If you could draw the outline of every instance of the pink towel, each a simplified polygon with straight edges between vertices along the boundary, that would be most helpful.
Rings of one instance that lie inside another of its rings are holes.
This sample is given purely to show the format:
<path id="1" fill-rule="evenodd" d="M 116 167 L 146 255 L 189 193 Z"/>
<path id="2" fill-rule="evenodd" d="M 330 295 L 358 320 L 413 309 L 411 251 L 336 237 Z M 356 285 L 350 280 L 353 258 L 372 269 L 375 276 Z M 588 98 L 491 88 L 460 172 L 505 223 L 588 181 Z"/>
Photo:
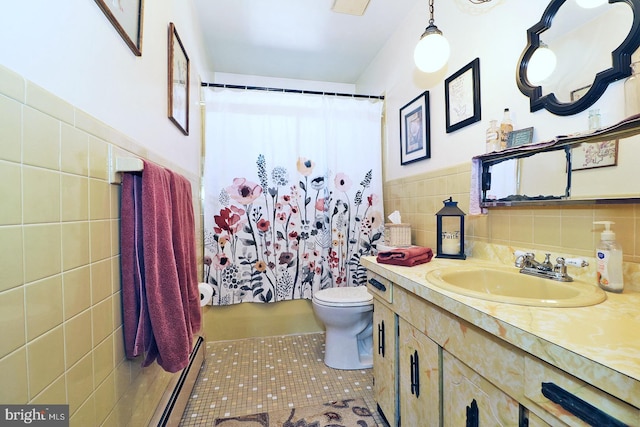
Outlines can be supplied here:
<path id="1" fill-rule="evenodd" d="M 122 270 L 124 335 L 127 358 L 135 357 L 145 351 L 144 367 L 156 360 L 161 367 L 169 372 L 177 372 L 188 364 L 191 350 L 193 333 L 198 331 L 201 324 L 195 248 L 195 232 L 190 183 L 185 178 L 146 161 L 141 180 L 140 211 L 136 207 L 135 178 L 126 173 L 123 179 L 121 222 L 121 258 Z"/>
<path id="2" fill-rule="evenodd" d="M 121 216 L 120 226 L 121 242 L 121 267 L 123 310 L 123 321 L 125 352 L 128 358 L 133 358 L 145 353 L 145 339 L 148 345 L 151 338 L 151 325 L 147 310 L 147 303 L 144 291 L 144 272 L 142 248 L 142 235 L 141 192 L 142 184 L 140 175 L 124 174 L 122 179 Z"/>
<path id="3" fill-rule="evenodd" d="M 191 183 L 181 175 L 170 171 L 171 181 L 171 193 L 173 205 L 172 213 L 173 217 L 173 244 L 179 280 L 181 287 L 182 300 L 188 325 L 192 333 L 199 331 L 201 326 L 200 292 L 198 288 L 197 271 L 197 261 L 195 235 L 195 227 Z"/>
<path id="4" fill-rule="evenodd" d="M 431 248 L 415 246 L 412 247 L 395 249 L 378 253 L 376 261 L 383 264 L 387 264 L 412 267 L 413 266 L 429 262 L 433 256 L 433 252 Z"/>

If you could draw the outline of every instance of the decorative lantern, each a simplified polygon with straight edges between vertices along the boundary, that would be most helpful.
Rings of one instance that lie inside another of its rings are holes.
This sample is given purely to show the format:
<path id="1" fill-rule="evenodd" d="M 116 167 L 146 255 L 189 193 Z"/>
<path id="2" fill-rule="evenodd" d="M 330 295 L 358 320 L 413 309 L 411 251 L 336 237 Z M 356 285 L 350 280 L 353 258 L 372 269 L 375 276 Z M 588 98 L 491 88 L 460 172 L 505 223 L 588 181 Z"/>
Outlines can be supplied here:
<path id="1" fill-rule="evenodd" d="M 457 207 L 457 203 L 451 197 L 447 200 L 443 201 L 444 207 L 436 213 L 437 221 L 437 252 L 436 257 L 454 259 L 467 259 L 464 250 L 464 221 L 465 213 Z"/>

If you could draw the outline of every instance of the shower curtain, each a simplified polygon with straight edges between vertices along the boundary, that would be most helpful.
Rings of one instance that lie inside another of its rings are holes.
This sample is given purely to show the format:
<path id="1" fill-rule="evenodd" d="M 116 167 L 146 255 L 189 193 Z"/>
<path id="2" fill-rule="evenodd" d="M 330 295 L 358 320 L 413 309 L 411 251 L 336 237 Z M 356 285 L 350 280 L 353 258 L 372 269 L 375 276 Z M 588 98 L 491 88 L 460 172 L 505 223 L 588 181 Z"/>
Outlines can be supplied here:
<path id="1" fill-rule="evenodd" d="M 203 188 L 205 233 L 204 280 L 214 288 L 213 305 L 226 305 L 244 302 L 273 302 L 291 299 L 311 299 L 315 291 L 334 286 L 357 286 L 366 283 L 366 271 L 360 264 L 361 257 L 372 253 L 382 237 L 383 219 L 381 165 L 381 121 L 382 101 L 375 100 L 275 92 L 223 89 L 206 89 L 206 141 Z"/>

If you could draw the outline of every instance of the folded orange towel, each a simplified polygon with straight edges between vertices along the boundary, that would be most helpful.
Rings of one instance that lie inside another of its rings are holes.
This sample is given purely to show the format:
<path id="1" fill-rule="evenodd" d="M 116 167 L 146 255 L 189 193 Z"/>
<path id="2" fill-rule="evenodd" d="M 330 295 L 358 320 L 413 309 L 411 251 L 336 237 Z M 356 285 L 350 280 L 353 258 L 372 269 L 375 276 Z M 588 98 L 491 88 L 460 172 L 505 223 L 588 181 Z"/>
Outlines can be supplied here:
<path id="1" fill-rule="evenodd" d="M 380 252 L 377 257 L 377 262 L 384 264 L 387 264 L 403 266 L 413 266 L 429 262 L 433 256 L 433 252 L 431 248 L 426 247 L 412 246 L 414 247 L 392 249 L 394 250 Z"/>

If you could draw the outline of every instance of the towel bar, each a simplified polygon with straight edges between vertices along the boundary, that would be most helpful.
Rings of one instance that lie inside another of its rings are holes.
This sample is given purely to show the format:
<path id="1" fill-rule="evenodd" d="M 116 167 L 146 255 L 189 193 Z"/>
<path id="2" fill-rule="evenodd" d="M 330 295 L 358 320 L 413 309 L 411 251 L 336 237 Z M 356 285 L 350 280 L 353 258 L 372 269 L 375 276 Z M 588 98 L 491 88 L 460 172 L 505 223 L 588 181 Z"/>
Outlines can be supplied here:
<path id="1" fill-rule="evenodd" d="M 144 164 L 142 160 L 138 158 L 126 157 L 119 157 L 115 159 L 116 166 L 115 167 L 115 172 L 131 172 L 142 171 L 144 168 Z"/>
<path id="2" fill-rule="evenodd" d="M 119 185 L 121 182 L 121 178 L 120 174 L 123 172 L 138 172 L 144 170 L 144 163 L 142 159 L 136 157 L 132 157 L 130 153 L 116 147 L 109 146 L 108 162 L 109 174 L 109 183 Z"/>

